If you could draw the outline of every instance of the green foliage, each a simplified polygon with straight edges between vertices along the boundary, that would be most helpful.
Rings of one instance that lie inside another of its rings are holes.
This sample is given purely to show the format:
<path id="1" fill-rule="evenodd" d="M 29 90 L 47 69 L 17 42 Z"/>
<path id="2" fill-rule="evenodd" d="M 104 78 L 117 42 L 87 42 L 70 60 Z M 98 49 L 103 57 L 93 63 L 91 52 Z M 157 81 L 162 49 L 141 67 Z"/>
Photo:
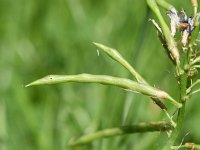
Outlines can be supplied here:
<path id="1" fill-rule="evenodd" d="M 147 20 L 152 17 L 150 12 L 147 8 L 145 1 L 129 0 L 111 0 L 107 1 L 89 0 L 61 0 L 55 1 L 51 0 L 47 1 L 41 0 L 0 0 L 0 7 L 0 84 L 0 149 L 5 150 L 50 150 L 57 149 L 61 150 L 68 149 L 92 150 L 93 149 L 105 150 L 148 149 L 158 149 L 158 142 L 162 143 L 167 137 L 166 133 L 138 134 L 99 140 L 85 146 L 74 148 L 66 147 L 70 137 L 77 136 L 106 128 L 116 127 L 120 125 L 129 125 L 142 121 L 159 120 L 164 117 L 159 108 L 145 97 L 138 94 L 130 93 L 120 89 L 113 87 L 79 84 L 48 86 L 44 86 L 29 88 L 24 88 L 25 84 L 47 74 L 78 74 L 84 72 L 96 74 L 106 74 L 123 77 L 132 78 L 127 71 L 106 57 L 100 51 L 100 56 L 97 55 L 96 48 L 92 46 L 91 41 L 98 41 L 107 45 L 117 48 L 119 51 L 151 85 L 155 83 L 155 87 L 168 91 L 176 100 L 179 96 L 177 92 L 178 86 L 175 82 L 174 69 L 163 52 L 162 47 L 156 37 L 155 30 Z M 188 103 L 184 127 L 179 142 L 189 130 L 190 134 L 185 137 L 185 142 L 189 141 L 200 142 L 200 134 L 198 125 L 200 124 L 199 115 L 199 110 L 200 104 L 198 100 L 198 93 Z M 192 14 L 192 8 L 189 1 L 181 2 L 173 1 L 173 5 L 187 10 L 188 14 Z M 176 110 L 169 105 L 167 105 L 171 114 Z"/>

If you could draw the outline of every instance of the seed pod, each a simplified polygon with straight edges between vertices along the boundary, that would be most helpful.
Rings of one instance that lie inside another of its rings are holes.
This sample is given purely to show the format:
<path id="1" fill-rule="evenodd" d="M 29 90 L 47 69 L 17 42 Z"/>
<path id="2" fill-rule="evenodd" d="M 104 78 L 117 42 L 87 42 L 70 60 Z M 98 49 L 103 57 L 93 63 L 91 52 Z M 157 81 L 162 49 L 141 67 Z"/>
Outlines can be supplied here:
<path id="1" fill-rule="evenodd" d="M 53 75 L 47 76 L 43 78 L 37 80 L 27 85 L 26 86 L 26 87 L 36 85 L 40 85 L 53 84 L 71 82 L 90 83 L 98 83 L 106 85 L 111 85 L 123 88 L 123 89 L 127 89 L 131 91 L 140 93 L 151 97 L 160 99 L 164 99 L 168 100 L 178 108 L 182 107 L 182 104 L 179 103 L 175 100 L 168 94 L 165 92 L 155 88 L 148 85 L 138 83 L 128 79 L 115 77 L 103 75 L 98 75 L 84 74 L 81 74 L 77 75 Z"/>

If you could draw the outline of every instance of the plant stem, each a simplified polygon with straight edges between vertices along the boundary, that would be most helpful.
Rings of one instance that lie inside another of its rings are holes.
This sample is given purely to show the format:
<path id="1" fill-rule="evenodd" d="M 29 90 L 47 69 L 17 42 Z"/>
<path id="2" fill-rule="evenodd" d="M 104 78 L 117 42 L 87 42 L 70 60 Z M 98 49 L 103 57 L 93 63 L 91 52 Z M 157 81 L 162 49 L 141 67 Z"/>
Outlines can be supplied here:
<path id="1" fill-rule="evenodd" d="M 177 119 L 177 125 L 175 129 L 173 130 L 171 135 L 169 139 L 163 149 L 164 150 L 169 150 L 174 144 L 181 130 L 184 118 L 185 110 L 185 102 L 187 85 L 187 75 L 185 71 L 180 75 L 180 101 L 178 102 L 182 103 L 182 107 L 179 109 Z"/>
<path id="2" fill-rule="evenodd" d="M 200 145 L 198 145 L 194 143 L 185 143 L 184 145 L 176 146 L 172 146 L 171 149 L 176 150 L 184 148 L 185 150 L 185 148 L 193 150 L 200 150 Z"/>
<path id="3" fill-rule="evenodd" d="M 191 64 L 194 65 L 195 63 L 199 63 L 200 61 L 200 56 L 197 57 L 193 60 Z"/>
<path id="4" fill-rule="evenodd" d="M 189 95 L 192 95 L 198 92 L 200 92 L 200 89 L 196 90 L 190 93 Z"/>
<path id="5" fill-rule="evenodd" d="M 195 86 L 200 83 L 200 79 L 198 79 L 187 89 L 186 93 L 187 91 L 187 94 L 189 94 L 193 88 Z"/>
<path id="6" fill-rule="evenodd" d="M 180 57 L 179 52 L 176 46 L 176 43 L 173 38 L 171 34 L 170 30 L 163 17 L 156 2 L 156 0 L 147 0 L 147 3 L 148 5 L 154 13 L 158 19 L 160 23 L 162 31 L 163 31 L 164 36 L 166 40 L 168 49 L 171 55 L 175 61 L 177 65 L 178 70 L 179 69 L 180 59 L 179 61 Z"/>
<path id="7" fill-rule="evenodd" d="M 193 68 L 200 68 L 200 65 L 194 65 Z"/>
<path id="8" fill-rule="evenodd" d="M 176 46 L 176 44 L 172 36 L 168 27 L 163 18 L 157 5 L 157 3 L 163 7 L 169 9 L 170 6 L 164 1 L 162 0 L 147 0 L 147 2 L 152 11 L 154 12 L 158 19 L 160 23 L 162 30 L 167 42 L 169 51 L 171 52 L 171 54 L 176 61 L 176 65 L 177 73 L 179 77 L 180 81 L 180 101 L 178 102 L 182 103 L 182 107 L 178 110 L 177 123 L 177 125 L 175 129 L 173 130 L 171 135 L 169 139 L 165 145 L 164 144 L 163 150 L 169 150 L 174 144 L 181 130 L 184 118 L 185 108 L 185 104 L 187 85 L 187 74 L 185 70 L 183 69 L 184 67 L 187 63 L 187 55 L 184 56 L 183 59 L 182 64 L 180 61 L 179 52 Z"/>
<path id="9" fill-rule="evenodd" d="M 175 142 L 178 137 L 179 134 L 182 127 L 184 117 L 185 109 L 185 102 L 181 104 L 183 104 L 183 107 L 179 109 L 177 121 L 177 125 L 176 127 L 173 131 L 170 138 L 169 139 L 167 143 L 164 147 L 163 150 L 169 150 L 172 145 L 174 145 Z"/>
<path id="10" fill-rule="evenodd" d="M 162 121 L 158 122 L 150 122 L 135 124 L 136 125 L 123 126 L 115 128 L 106 129 L 92 133 L 85 135 L 77 139 L 72 139 L 70 140 L 68 145 L 70 146 L 74 146 L 79 145 L 86 144 L 93 141 L 94 140 L 99 139 L 116 136 L 121 135 L 129 134 L 134 133 L 152 132 L 159 131 L 168 131 L 172 129 L 173 127 L 169 124 Z"/>
<path id="11" fill-rule="evenodd" d="M 93 42 L 94 45 L 101 50 L 102 50 L 110 57 L 114 60 L 116 61 L 126 68 L 133 76 L 134 77 L 135 77 L 138 82 L 141 83 L 147 84 L 147 83 L 141 76 L 124 58 L 118 51 L 112 48 L 111 48 L 99 43 Z"/>
<path id="12" fill-rule="evenodd" d="M 173 5 L 170 4 L 164 0 L 156 0 L 156 1 L 158 4 L 159 5 L 165 9 L 169 11 L 172 7 L 173 9 Z"/>
<path id="13" fill-rule="evenodd" d="M 198 8 L 198 1 L 196 0 L 191 0 L 192 5 L 194 10 L 194 16 L 196 16 Z"/>

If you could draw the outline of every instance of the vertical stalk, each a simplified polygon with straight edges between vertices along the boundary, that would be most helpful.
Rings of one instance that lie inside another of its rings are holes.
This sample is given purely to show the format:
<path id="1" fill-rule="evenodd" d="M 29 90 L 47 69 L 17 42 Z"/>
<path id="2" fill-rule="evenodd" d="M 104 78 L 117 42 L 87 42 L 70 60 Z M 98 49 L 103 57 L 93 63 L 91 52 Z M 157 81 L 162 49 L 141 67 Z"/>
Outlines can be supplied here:
<path id="1" fill-rule="evenodd" d="M 148 5 L 155 14 L 158 19 L 161 26 L 162 31 L 166 40 L 168 49 L 170 53 L 170 54 L 175 61 L 177 65 L 178 71 L 180 71 L 179 67 L 180 63 L 180 59 L 179 52 L 177 48 L 176 42 L 175 41 L 171 34 L 170 30 L 163 17 L 155 0 L 147 0 L 147 3 Z"/>
<path id="2" fill-rule="evenodd" d="M 164 0 L 156 0 L 157 4 L 164 8 L 165 9 L 169 11 L 172 7 L 173 9 L 173 5 L 170 4 Z"/>
<path id="3" fill-rule="evenodd" d="M 171 35 L 170 31 L 162 16 L 158 7 L 157 4 L 168 10 L 171 9 L 172 5 L 169 4 L 163 0 L 147 0 L 147 3 L 151 9 L 156 15 L 159 21 L 164 35 L 171 55 L 172 55 L 176 62 L 176 68 L 178 77 L 179 75 L 180 89 L 180 97 L 179 101 L 182 105 L 182 108 L 179 108 L 178 113 L 177 120 L 177 124 L 176 128 L 172 131 L 172 133 L 170 137 L 166 143 L 163 148 L 163 150 L 169 150 L 174 144 L 181 130 L 184 118 L 185 108 L 185 100 L 187 95 L 186 91 L 187 87 L 187 70 L 184 69 L 184 66 L 188 64 L 188 57 L 187 53 L 184 53 L 182 59 L 183 57 L 182 61 L 180 61 L 179 52 L 176 46 L 176 43 L 174 39 Z"/>
<path id="4" fill-rule="evenodd" d="M 171 148 L 174 144 L 179 135 L 180 131 L 181 131 L 184 119 L 185 109 L 186 100 L 187 92 L 186 94 L 187 86 L 187 75 L 186 71 L 183 71 L 181 75 L 180 73 L 180 97 L 179 102 L 182 103 L 182 108 L 179 108 L 178 112 L 177 121 L 177 125 L 175 129 L 173 130 L 171 135 L 169 139 L 163 148 L 163 150 L 167 150 L 171 149 Z M 185 56 L 185 59 L 184 57 L 182 68 L 184 68 L 185 64 L 187 64 L 187 56 Z M 183 70 L 185 69 L 181 69 Z"/>
<path id="5" fill-rule="evenodd" d="M 198 8 L 198 1 L 196 0 L 191 0 L 192 5 L 194 10 L 194 16 L 196 17 L 197 12 Z"/>

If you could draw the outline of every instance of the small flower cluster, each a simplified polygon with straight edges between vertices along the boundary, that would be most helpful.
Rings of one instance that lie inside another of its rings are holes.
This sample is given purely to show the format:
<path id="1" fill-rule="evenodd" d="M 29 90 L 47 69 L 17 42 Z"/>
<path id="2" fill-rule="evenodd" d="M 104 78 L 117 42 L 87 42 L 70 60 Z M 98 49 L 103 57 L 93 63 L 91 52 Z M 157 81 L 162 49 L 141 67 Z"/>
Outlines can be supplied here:
<path id="1" fill-rule="evenodd" d="M 184 10 L 183 9 L 179 12 L 177 13 L 176 9 L 174 8 L 171 9 L 171 10 L 167 12 L 167 15 L 170 17 L 171 21 L 171 33 L 173 37 L 174 37 L 176 33 L 176 29 L 180 29 L 178 30 L 182 32 L 182 36 L 181 43 L 184 45 L 182 46 L 186 46 L 186 45 L 188 42 L 192 32 L 194 30 L 195 22 L 196 19 L 199 18 L 200 14 L 196 14 L 198 15 L 195 17 L 192 16 L 188 17 L 187 16 Z"/>
<path id="2" fill-rule="evenodd" d="M 175 36 L 177 32 L 181 33 L 181 36 L 179 40 L 183 50 L 187 49 L 190 47 L 191 50 L 194 45 L 195 47 L 195 43 L 190 44 L 192 33 L 195 29 L 195 28 L 199 28 L 196 26 L 199 26 L 200 22 L 200 13 L 198 13 L 193 16 L 188 17 L 183 9 L 182 10 L 178 12 L 173 6 L 167 13 L 170 19 L 171 37 L 175 39 L 177 38 Z M 150 20 L 153 24 L 157 30 L 158 36 L 169 57 L 174 64 L 176 64 L 176 62 L 173 56 L 172 52 L 169 48 L 167 40 L 165 36 L 161 27 L 157 24 L 155 20 L 151 19 Z M 177 45 L 175 41 L 175 46 Z"/>

